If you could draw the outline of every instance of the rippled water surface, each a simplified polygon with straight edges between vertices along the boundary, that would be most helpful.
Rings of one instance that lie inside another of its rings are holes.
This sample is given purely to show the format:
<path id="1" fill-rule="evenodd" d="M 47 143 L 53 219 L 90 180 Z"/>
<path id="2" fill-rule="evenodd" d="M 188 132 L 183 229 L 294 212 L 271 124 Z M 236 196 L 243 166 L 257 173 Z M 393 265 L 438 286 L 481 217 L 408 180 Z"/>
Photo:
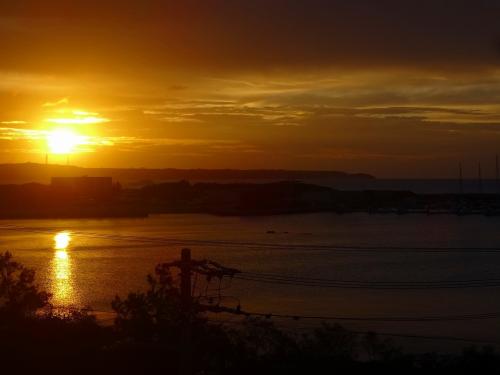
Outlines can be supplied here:
<path id="1" fill-rule="evenodd" d="M 275 273 L 306 277 L 370 281 L 443 281 L 500 278 L 500 253 L 471 251 L 430 253 L 423 251 L 401 251 L 387 252 L 374 249 L 366 251 L 347 250 L 339 251 L 317 245 L 397 247 L 500 247 L 500 218 L 476 216 L 366 215 L 309 214 L 303 215 L 260 217 L 220 217 L 205 215 L 161 215 L 142 219 L 85 220 L 29 220 L 0 222 L 0 226 L 10 225 L 31 230 L 1 230 L 0 251 L 12 251 L 16 259 L 37 270 L 38 283 L 53 294 L 53 304 L 89 306 L 98 311 L 109 311 L 112 297 L 144 288 L 146 275 L 151 272 L 156 264 L 178 258 L 181 247 L 188 243 L 195 258 L 207 258 L 248 272 Z M 239 298 L 243 308 L 252 311 L 311 315 L 375 316 L 414 316 L 500 312 L 499 288 L 484 288 L 433 290 L 381 290 L 324 288 L 256 283 L 251 281 L 234 280 L 232 287 L 223 293 Z M 479 320 L 481 321 L 417 323 L 387 323 L 345 322 L 349 327 L 424 334 L 436 334 L 500 340 L 499 319 Z M 141 242 L 144 237 L 165 238 L 169 243 Z M 210 241 L 223 241 L 220 245 Z"/>

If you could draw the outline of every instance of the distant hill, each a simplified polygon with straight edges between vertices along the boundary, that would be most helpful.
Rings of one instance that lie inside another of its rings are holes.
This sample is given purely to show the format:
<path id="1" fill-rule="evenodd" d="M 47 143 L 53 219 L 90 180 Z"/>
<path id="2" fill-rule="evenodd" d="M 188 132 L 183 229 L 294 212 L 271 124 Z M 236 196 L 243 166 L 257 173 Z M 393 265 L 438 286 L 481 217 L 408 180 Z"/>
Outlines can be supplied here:
<path id="1" fill-rule="evenodd" d="M 325 180 L 344 180 L 363 181 L 375 179 L 371 175 L 359 173 L 354 174 L 336 171 L 307 171 L 285 170 L 246 170 L 224 169 L 175 169 L 171 168 L 161 169 L 154 169 L 138 168 L 134 169 L 110 168 L 85 168 L 73 166 L 57 165 L 49 165 L 30 163 L 23 164 L 0 164 L 0 184 L 41 183 L 49 183 L 52 177 L 103 176 L 109 176 L 123 185 L 136 187 L 161 182 L 185 180 L 192 181 L 228 182 L 247 181 L 267 181 L 302 180 L 306 181 Z"/>

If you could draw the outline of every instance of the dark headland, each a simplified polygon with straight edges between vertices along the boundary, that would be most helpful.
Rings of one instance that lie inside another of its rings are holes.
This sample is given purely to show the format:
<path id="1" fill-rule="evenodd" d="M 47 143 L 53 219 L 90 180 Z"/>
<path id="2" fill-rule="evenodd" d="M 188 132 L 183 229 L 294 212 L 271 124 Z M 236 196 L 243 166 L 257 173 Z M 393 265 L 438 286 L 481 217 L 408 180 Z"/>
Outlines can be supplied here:
<path id="1" fill-rule="evenodd" d="M 68 166 L 21 164 L 21 165 L 0 165 L 0 177 L 4 183 L 0 185 L 0 218 L 71 218 L 98 217 L 144 217 L 150 214 L 173 213 L 206 213 L 220 215 L 265 215 L 320 212 L 348 213 L 357 212 L 382 213 L 469 214 L 499 215 L 500 211 L 500 194 L 419 194 L 404 190 L 340 190 L 300 180 L 349 179 L 362 181 L 375 178 L 368 175 L 326 171 L 244 170 L 204 170 L 160 169 L 90 169 Z"/>

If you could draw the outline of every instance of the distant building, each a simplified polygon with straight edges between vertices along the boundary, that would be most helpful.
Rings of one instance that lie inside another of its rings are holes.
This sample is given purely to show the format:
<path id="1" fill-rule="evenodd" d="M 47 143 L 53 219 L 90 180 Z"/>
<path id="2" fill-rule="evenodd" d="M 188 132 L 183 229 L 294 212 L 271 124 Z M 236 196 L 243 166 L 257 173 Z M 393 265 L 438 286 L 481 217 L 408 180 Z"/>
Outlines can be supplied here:
<path id="1" fill-rule="evenodd" d="M 65 194 L 70 194 L 88 198 L 107 198 L 112 196 L 114 191 L 114 185 L 111 177 L 91 177 L 84 176 L 80 177 L 52 177 L 51 182 L 51 186 L 53 189 Z"/>

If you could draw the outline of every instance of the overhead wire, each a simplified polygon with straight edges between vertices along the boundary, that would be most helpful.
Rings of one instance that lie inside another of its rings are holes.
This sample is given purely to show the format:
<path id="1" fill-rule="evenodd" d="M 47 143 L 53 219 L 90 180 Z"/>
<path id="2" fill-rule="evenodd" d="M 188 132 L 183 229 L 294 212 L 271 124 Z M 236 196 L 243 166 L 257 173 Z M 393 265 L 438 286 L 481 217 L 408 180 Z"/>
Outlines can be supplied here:
<path id="1" fill-rule="evenodd" d="M 460 342 L 495 345 L 500 345 L 500 341 L 487 339 L 466 338 L 462 337 L 454 336 L 430 335 L 421 335 L 410 333 L 364 331 L 347 329 L 343 327 L 344 330 L 350 333 L 361 335 L 376 334 L 377 336 L 410 339 L 415 339 Z M 224 325 L 242 326 L 246 323 L 243 321 L 211 319 L 208 319 L 209 322 Z M 309 332 L 322 327 L 321 325 L 316 325 L 314 326 L 305 326 L 299 328 Z M 278 328 L 293 332 L 298 328 L 296 327 L 279 326 Z"/>
<path id="2" fill-rule="evenodd" d="M 310 287 L 333 288 L 360 289 L 401 289 L 405 290 L 420 289 L 446 289 L 469 288 L 479 288 L 500 287 L 500 278 L 452 280 L 414 281 L 378 281 L 329 279 L 294 276 L 279 274 L 260 273 L 252 272 L 242 272 L 235 275 L 233 279 L 246 281 L 272 284 Z"/>
<path id="3" fill-rule="evenodd" d="M 275 318 L 297 320 L 341 321 L 354 321 L 377 322 L 434 322 L 457 321 L 496 319 L 500 318 L 500 312 L 481 313 L 475 314 L 451 315 L 407 316 L 350 316 L 344 315 L 334 316 L 282 314 L 272 313 L 252 312 L 242 311 L 240 314 L 247 317 L 260 317 L 268 319 Z"/>
<path id="4" fill-rule="evenodd" d="M 236 275 L 235 279 L 246 281 L 272 284 L 332 288 L 359 289 L 402 289 L 406 290 L 417 289 L 446 289 L 469 288 L 487 288 L 500 286 L 500 278 L 460 280 L 418 281 L 371 281 L 355 280 L 325 279 L 265 273 L 249 272 L 243 272 Z M 230 246 L 263 246 L 267 248 L 318 248 L 318 245 L 287 245 L 218 241 L 170 239 L 159 237 L 151 237 L 124 235 L 106 234 L 91 232 L 71 231 L 71 235 L 78 236 L 96 238 L 115 241 L 129 241 L 145 243 L 153 243 L 172 246 L 177 245 L 207 244 L 215 246 L 225 245 Z M 361 249 L 377 249 L 374 253 L 379 253 L 387 249 L 391 251 L 398 249 L 404 252 L 408 250 L 417 251 L 436 251 L 443 252 L 470 251 L 474 248 L 443 248 L 403 247 L 399 248 L 393 247 L 363 247 L 357 246 L 345 247 L 327 247 L 321 246 L 322 249 L 349 249 L 353 251 Z M 19 231 L 35 233 L 51 234 L 55 231 L 59 231 L 63 228 L 35 228 L 4 224 L 0 226 L 0 230 Z M 500 252 L 500 248 L 476 248 L 477 252 Z"/>

